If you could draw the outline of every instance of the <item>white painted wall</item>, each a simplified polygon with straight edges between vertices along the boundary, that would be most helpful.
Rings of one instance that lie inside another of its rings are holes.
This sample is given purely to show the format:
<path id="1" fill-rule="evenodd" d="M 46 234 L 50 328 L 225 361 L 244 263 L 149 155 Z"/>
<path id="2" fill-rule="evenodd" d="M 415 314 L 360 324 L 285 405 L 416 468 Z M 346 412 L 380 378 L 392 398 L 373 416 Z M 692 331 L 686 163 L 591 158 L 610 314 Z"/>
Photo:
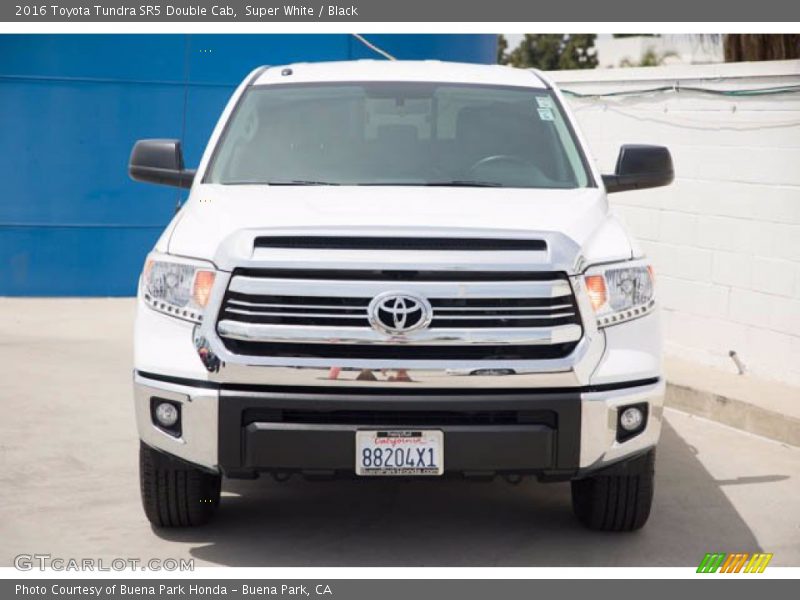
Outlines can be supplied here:
<path id="1" fill-rule="evenodd" d="M 618 38 L 608 35 L 598 35 L 595 44 L 599 68 L 613 68 L 620 67 L 622 62 L 627 60 L 637 64 L 648 50 L 652 50 L 663 59 L 663 65 L 684 64 L 701 64 L 718 63 L 724 60 L 721 36 L 686 34 L 663 34 L 656 36 L 635 36 Z"/>
<path id="2" fill-rule="evenodd" d="M 664 313 L 668 353 L 735 371 L 727 352 L 734 349 L 751 372 L 800 385 L 800 93 L 750 97 L 712 96 L 685 91 L 671 92 L 632 97 L 573 99 L 569 100 L 602 172 L 612 172 L 621 143 L 649 143 L 666 145 L 671 149 L 676 170 L 676 182 L 667 188 L 611 195 L 611 203 L 654 261 Z M 726 91 L 800 84 L 800 61 L 770 62 L 583 71 L 563 71 L 550 74 L 562 89 L 587 94 L 670 86 L 695 86 Z"/>

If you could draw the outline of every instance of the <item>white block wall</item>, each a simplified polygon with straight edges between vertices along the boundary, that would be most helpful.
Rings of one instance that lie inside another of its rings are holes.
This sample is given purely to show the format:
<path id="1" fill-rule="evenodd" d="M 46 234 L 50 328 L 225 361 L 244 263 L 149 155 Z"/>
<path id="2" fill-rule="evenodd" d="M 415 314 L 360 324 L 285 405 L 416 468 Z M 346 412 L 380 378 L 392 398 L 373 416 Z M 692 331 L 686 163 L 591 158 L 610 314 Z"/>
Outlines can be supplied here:
<path id="1" fill-rule="evenodd" d="M 569 100 L 601 171 L 612 173 L 619 146 L 624 143 L 651 143 L 669 146 L 676 168 L 676 182 L 667 188 L 611 195 L 610 202 L 654 261 L 664 314 L 667 352 L 736 372 L 727 352 L 735 350 L 750 372 L 800 385 L 800 93 L 736 98 L 677 91 L 643 96 Z M 549 73 L 562 89 L 589 94 L 662 87 L 702 87 L 728 91 L 800 84 L 800 61 L 582 71 L 565 71 Z"/>

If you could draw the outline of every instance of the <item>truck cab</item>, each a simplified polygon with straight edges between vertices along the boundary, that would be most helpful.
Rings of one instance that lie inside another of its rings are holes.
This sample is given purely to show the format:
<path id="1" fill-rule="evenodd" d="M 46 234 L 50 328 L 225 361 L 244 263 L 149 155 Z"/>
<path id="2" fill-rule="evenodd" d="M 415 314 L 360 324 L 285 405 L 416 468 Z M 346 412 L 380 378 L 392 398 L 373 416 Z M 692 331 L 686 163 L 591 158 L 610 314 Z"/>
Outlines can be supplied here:
<path id="1" fill-rule="evenodd" d="M 134 399 L 139 437 L 142 500 L 147 517 L 158 528 L 207 523 L 219 506 L 222 478 L 289 477 L 536 478 L 541 481 L 571 481 L 574 514 L 592 529 L 626 531 L 644 526 L 652 503 L 655 450 L 661 427 L 664 388 L 658 304 L 651 264 L 608 206 L 607 194 L 670 184 L 674 170 L 666 147 L 623 145 L 614 173 L 600 174 L 560 91 L 541 72 L 506 67 L 422 61 L 357 61 L 263 67 L 250 74 L 230 97 L 196 170 L 185 167 L 179 140 L 139 140 L 130 155 L 129 174 L 135 180 L 190 189 L 188 198 L 147 257 L 139 284 L 135 330 Z"/>

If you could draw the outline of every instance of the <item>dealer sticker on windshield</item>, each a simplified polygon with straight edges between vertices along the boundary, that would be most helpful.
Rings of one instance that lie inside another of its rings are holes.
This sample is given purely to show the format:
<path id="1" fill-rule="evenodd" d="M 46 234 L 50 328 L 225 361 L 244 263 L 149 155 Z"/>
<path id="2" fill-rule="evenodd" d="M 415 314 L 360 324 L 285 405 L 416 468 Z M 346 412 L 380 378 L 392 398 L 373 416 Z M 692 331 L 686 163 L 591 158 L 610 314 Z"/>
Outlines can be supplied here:
<path id="1" fill-rule="evenodd" d="M 538 114 L 540 119 L 544 121 L 554 121 L 554 115 L 552 109 L 548 108 L 538 108 Z"/>
<path id="2" fill-rule="evenodd" d="M 402 430 L 383 430 L 379 431 L 356 431 L 356 453 L 355 466 L 356 474 L 362 476 L 410 476 L 443 475 L 443 432 L 436 430 L 408 431 Z"/>

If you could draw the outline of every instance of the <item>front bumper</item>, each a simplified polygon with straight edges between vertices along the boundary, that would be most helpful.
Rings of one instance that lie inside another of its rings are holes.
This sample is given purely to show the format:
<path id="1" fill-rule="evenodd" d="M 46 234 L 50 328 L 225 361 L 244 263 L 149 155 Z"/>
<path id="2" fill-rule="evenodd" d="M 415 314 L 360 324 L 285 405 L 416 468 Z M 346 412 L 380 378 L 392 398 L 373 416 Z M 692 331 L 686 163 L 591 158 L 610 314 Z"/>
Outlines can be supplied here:
<path id="1" fill-rule="evenodd" d="M 657 312 L 598 331 L 593 319 L 584 319 L 582 338 L 570 355 L 560 359 L 483 361 L 370 359 L 280 358 L 237 355 L 226 352 L 214 329 L 214 314 L 201 327 L 151 310 L 139 300 L 135 340 L 135 400 L 139 434 L 144 443 L 204 468 L 234 476 L 248 476 L 260 471 L 353 472 L 356 430 L 382 428 L 400 422 L 403 429 L 441 429 L 445 435 L 445 471 L 533 473 L 544 477 L 570 478 L 600 469 L 653 447 L 660 435 L 664 386 L 660 378 L 661 334 Z M 179 438 L 164 432 L 152 424 L 151 398 L 163 398 L 181 405 L 183 427 Z M 623 442 L 616 441 L 618 407 L 641 403 L 648 405 L 648 419 L 644 431 Z M 204 342 L 219 361 L 212 365 L 204 364 L 197 352 Z M 576 297 L 583 315 L 593 314 L 578 280 Z M 504 413 L 500 419 L 475 422 L 474 413 Z M 446 413 L 433 423 L 434 413 Z M 311 413 L 340 412 L 335 416 Z M 217 297 L 224 285 L 218 281 Z"/>
<path id="2" fill-rule="evenodd" d="M 647 450 L 656 445 L 661 429 L 664 381 L 652 380 L 575 388 L 546 388 L 506 391 L 474 389 L 401 391 L 390 389 L 345 389 L 327 390 L 273 386 L 237 385 L 172 378 L 135 372 L 135 406 L 140 437 L 144 443 L 199 466 L 234 477 L 252 476 L 261 471 L 318 474 L 353 473 L 356 430 L 390 428 L 439 429 L 445 433 L 445 471 L 481 475 L 500 473 L 534 474 L 543 478 L 566 479 L 581 476 Z M 648 420 L 643 432 L 623 442 L 617 442 L 617 408 L 637 403 L 648 403 Z M 153 425 L 151 406 L 154 397 L 181 404 L 182 432 L 178 438 Z"/>

